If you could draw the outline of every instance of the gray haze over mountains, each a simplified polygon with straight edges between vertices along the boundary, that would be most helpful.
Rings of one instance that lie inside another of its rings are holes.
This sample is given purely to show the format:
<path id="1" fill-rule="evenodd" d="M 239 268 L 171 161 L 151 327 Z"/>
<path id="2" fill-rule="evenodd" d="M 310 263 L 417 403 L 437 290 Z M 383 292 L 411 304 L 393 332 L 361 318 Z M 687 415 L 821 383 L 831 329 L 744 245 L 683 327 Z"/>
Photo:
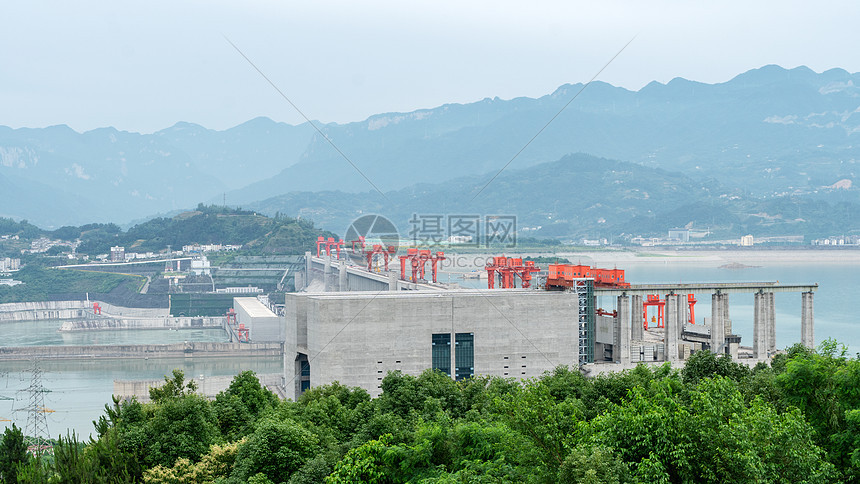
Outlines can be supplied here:
<path id="1" fill-rule="evenodd" d="M 555 236 L 663 231 L 666 225 L 721 224 L 732 232 L 757 227 L 769 233 L 822 233 L 839 227 L 835 220 L 821 226 L 815 219 L 831 205 L 845 208 L 848 223 L 856 218 L 854 207 L 859 201 L 856 176 L 860 147 L 860 75 L 837 69 L 818 74 L 804 67 L 787 70 L 773 65 L 744 73 L 725 83 L 709 85 L 681 79 L 632 91 L 599 82 L 592 83 L 473 203 L 471 199 L 583 86 L 568 84 L 541 98 L 491 99 L 405 113 L 378 114 L 358 123 L 319 125 L 328 137 L 388 198 L 384 199 L 308 124 L 293 126 L 260 117 L 223 132 L 183 122 L 148 136 L 105 128 L 79 134 L 64 125 L 32 130 L 0 127 L 0 188 L 4 194 L 0 216 L 22 218 L 46 227 L 102 221 L 123 222 L 195 206 L 198 202 L 223 203 L 309 217 L 336 231 L 355 214 L 373 210 L 402 218 L 409 213 L 458 210 L 519 214 L 525 224 L 544 227 L 538 235 Z M 583 233 L 582 224 L 600 228 Z"/>

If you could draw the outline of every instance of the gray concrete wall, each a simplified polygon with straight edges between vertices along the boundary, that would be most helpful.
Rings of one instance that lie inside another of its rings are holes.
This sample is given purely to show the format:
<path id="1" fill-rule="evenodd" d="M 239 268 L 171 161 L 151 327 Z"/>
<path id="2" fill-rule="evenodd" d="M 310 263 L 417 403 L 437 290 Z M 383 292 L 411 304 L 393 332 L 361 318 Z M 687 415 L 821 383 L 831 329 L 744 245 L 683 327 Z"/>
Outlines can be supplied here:
<path id="1" fill-rule="evenodd" d="M 69 345 L 13 347 L 0 347 L 0 360 L 62 359 L 77 359 L 148 358 L 233 357 L 281 357 L 283 349 L 280 343 L 264 343 L 254 344 L 198 342 L 155 345 L 89 345 L 73 346 Z"/>
<path id="2" fill-rule="evenodd" d="M 308 298 L 306 294 L 302 293 L 287 293 L 285 296 L 285 306 L 284 310 L 286 338 L 285 341 L 290 339 L 289 331 L 295 331 L 294 340 L 297 347 L 306 349 L 308 347 L 307 318 L 307 306 Z"/>
<path id="3" fill-rule="evenodd" d="M 285 339 L 285 326 L 279 318 L 267 307 L 256 298 L 250 297 L 236 297 L 234 300 L 234 307 L 237 317 L 237 323 L 242 324 L 251 330 L 249 334 L 251 341 L 263 343 L 264 342 L 283 342 Z"/>
<path id="4" fill-rule="evenodd" d="M 805 292 L 801 294 L 801 344 L 808 348 L 815 348 L 814 335 L 814 317 L 813 292 Z"/>
<path id="5" fill-rule="evenodd" d="M 72 319 L 85 317 L 85 309 L 92 309 L 92 302 L 80 301 L 49 301 L 45 302 L 33 302 L 11 303 L 0 304 L 0 322 L 23 321 L 29 321 L 51 319 Z"/>
<path id="6" fill-rule="evenodd" d="M 397 370 L 416 375 L 431 367 L 431 336 L 435 333 L 451 333 L 453 346 L 455 333 L 473 333 L 475 342 L 474 359 L 474 374 L 522 378 L 537 376 L 558 365 L 577 365 L 576 315 L 578 308 L 575 296 L 569 293 L 522 290 L 518 291 L 450 291 L 438 293 L 410 292 L 400 293 L 295 295 L 307 298 L 306 323 L 296 311 L 297 326 L 306 324 L 312 387 L 336 381 L 365 388 L 374 396 L 379 395 L 381 382 L 387 372 Z M 452 357 L 452 367 L 457 365 Z M 288 308 L 300 306 L 288 304 Z"/>
<path id="7" fill-rule="evenodd" d="M 774 354 L 776 351 L 776 337 L 775 333 L 776 331 L 775 318 L 776 314 L 775 305 L 775 293 L 765 293 L 767 307 L 768 307 L 766 324 L 767 340 L 767 346 L 769 354 Z"/>
<path id="8" fill-rule="evenodd" d="M 643 315 L 643 299 L 641 295 L 630 296 L 631 306 L 631 339 L 635 341 L 640 341 L 644 338 Z"/>
<path id="9" fill-rule="evenodd" d="M 624 364 L 631 362 L 631 353 L 630 349 L 631 335 L 631 324 L 629 296 L 618 296 L 616 304 L 616 308 L 617 314 L 616 318 L 617 336 L 617 342 L 614 348 L 614 352 L 613 356 L 615 361 Z"/>
<path id="10" fill-rule="evenodd" d="M 611 316 L 595 316 L 595 323 L 596 332 L 595 337 L 595 343 L 613 345 L 617 343 L 615 327 L 615 319 Z"/>
<path id="11" fill-rule="evenodd" d="M 755 359 L 763 359 L 767 358 L 767 323 L 768 317 L 767 313 L 768 309 L 766 302 L 766 294 L 762 292 L 754 294 L 754 304 L 753 355 Z"/>
<path id="12" fill-rule="evenodd" d="M 113 394 L 122 399 L 129 399 L 134 398 L 143 403 L 150 403 L 149 389 L 164 386 L 164 379 L 156 380 L 114 380 L 114 387 Z M 201 394 L 210 399 L 214 399 L 218 394 L 228 388 L 234 377 L 230 376 L 215 376 L 199 377 L 189 378 L 196 383 L 198 388 L 197 393 Z M 283 374 L 262 374 L 256 375 L 262 386 L 270 390 L 281 398 L 286 398 L 284 391 Z"/>
<path id="13" fill-rule="evenodd" d="M 665 327 L 665 342 L 666 360 L 673 362 L 679 360 L 679 348 L 678 346 L 682 329 L 684 311 L 681 304 L 681 296 L 673 294 L 665 297 L 666 302 L 665 307 L 664 323 Z"/>
<path id="14" fill-rule="evenodd" d="M 224 328 L 226 323 L 226 317 L 174 317 L 152 318 L 107 318 L 85 319 L 81 320 L 64 322 L 58 331 L 65 332 L 83 331 L 122 330 L 132 329 L 145 330 L 151 329 L 155 330 L 170 329 L 174 330 L 185 329 L 213 329 Z"/>
<path id="15" fill-rule="evenodd" d="M 711 312 L 710 335 L 710 345 L 712 353 L 724 353 L 725 335 L 726 331 L 725 329 L 726 325 L 728 302 L 729 295 L 722 293 L 712 293 Z"/>
<path id="16" fill-rule="evenodd" d="M 97 302 L 102 309 L 102 314 L 108 316 L 140 318 L 160 318 L 169 316 L 169 308 L 130 308 L 113 305 L 99 301 L 47 301 L 45 302 L 29 302 L 0 304 L 0 322 L 15 321 L 28 321 L 54 319 L 78 319 L 87 317 L 87 312 L 91 313 L 93 304 Z"/>

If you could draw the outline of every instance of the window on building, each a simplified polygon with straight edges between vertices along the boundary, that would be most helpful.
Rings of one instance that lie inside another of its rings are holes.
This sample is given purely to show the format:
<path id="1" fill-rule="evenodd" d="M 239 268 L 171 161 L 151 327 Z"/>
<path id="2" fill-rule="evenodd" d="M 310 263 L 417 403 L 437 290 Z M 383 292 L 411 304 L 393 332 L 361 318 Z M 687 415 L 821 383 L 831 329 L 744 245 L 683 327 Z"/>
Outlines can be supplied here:
<path id="1" fill-rule="evenodd" d="M 456 333 L 455 338 L 455 379 L 460 380 L 472 377 L 474 374 L 474 333 Z"/>
<path id="2" fill-rule="evenodd" d="M 442 334 L 432 334 L 432 368 L 440 371 L 448 375 L 451 374 L 451 333 L 444 333 Z"/>

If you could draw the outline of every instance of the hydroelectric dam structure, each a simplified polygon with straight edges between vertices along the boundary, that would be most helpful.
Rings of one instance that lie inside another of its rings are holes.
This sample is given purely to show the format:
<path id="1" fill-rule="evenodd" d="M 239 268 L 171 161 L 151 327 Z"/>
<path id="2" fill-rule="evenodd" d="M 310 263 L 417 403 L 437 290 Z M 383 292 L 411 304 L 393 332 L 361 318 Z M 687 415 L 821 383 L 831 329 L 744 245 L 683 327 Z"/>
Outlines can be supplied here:
<path id="1" fill-rule="evenodd" d="M 741 363 L 753 365 L 777 355 L 776 333 L 787 330 L 777 322 L 776 293 L 797 293 L 801 333 L 791 340 L 814 347 L 814 297 L 818 284 L 781 284 L 777 282 L 634 284 L 624 281 L 624 271 L 552 264 L 546 271 L 518 258 L 495 257 L 487 269 L 493 289 L 466 289 L 436 282 L 436 264 L 446 257 L 440 252 L 413 250 L 394 259 L 393 251 L 369 247 L 358 260 L 331 254 L 306 254 L 301 270 L 295 274 L 296 291 L 287 293 L 276 311 L 258 316 L 257 298 L 234 298 L 236 321 L 225 315 L 224 328 L 234 337 L 231 342 L 192 343 L 165 345 L 115 345 L 0 347 L 0 360 L 58 359 L 165 358 L 275 358 L 283 361 L 282 396 L 294 399 L 309 388 L 334 382 L 365 388 L 373 397 L 381 393 L 381 381 L 390 370 L 415 375 L 432 368 L 458 380 L 480 375 L 519 379 L 536 377 L 560 365 L 579 368 L 586 375 L 632 368 L 639 364 L 681 366 L 697 350 L 729 355 Z M 88 308 L 83 302 L 67 303 L 29 303 L 19 306 L 0 305 L 0 321 L 84 318 Z M 730 300 L 754 307 L 752 341 L 744 341 L 732 323 Z M 133 308 L 109 308 L 130 318 L 163 318 L 163 314 L 143 314 Z M 697 319 L 696 302 L 710 302 L 710 313 Z"/>

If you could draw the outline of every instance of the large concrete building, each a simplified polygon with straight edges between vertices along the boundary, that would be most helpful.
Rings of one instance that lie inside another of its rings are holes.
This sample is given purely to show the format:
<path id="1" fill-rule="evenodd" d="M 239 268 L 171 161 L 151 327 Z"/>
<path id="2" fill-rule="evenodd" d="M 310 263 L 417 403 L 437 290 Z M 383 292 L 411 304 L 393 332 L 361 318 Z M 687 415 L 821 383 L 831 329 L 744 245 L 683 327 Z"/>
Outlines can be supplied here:
<path id="1" fill-rule="evenodd" d="M 296 334 L 295 344 L 288 335 L 287 346 L 294 345 L 296 352 L 285 351 L 285 368 L 295 367 L 293 390 L 298 394 L 310 385 L 326 384 L 334 381 L 365 388 L 374 396 L 379 394 L 382 379 L 388 371 L 399 370 L 409 374 L 417 374 L 429 368 L 436 368 L 459 380 L 477 374 L 521 378 L 534 377 L 559 365 L 576 365 L 580 356 L 577 328 L 578 301 L 568 293 L 527 290 L 462 290 L 439 292 L 363 293 L 287 293 L 285 311 L 287 332 Z"/>
<path id="2" fill-rule="evenodd" d="M 776 351 L 775 292 L 801 292 L 801 344 L 814 346 L 812 301 L 817 285 L 781 285 L 775 282 L 747 283 L 656 284 L 596 288 L 592 279 L 578 279 L 564 292 L 529 289 L 482 290 L 447 289 L 444 285 L 407 283 L 385 274 L 377 274 L 327 259 L 307 256 L 305 271 L 297 287 L 311 288 L 311 279 L 321 292 L 286 293 L 284 312 L 284 344 L 286 395 L 294 399 L 309 387 L 337 382 L 364 388 L 374 397 L 381 393 L 381 381 L 390 370 L 416 375 L 431 367 L 458 379 L 479 375 L 519 378 L 535 377 L 559 365 L 576 366 L 586 373 L 623 370 L 642 362 L 670 362 L 681 364 L 694 351 L 705 350 L 728 354 L 752 363 L 770 358 Z M 740 347 L 740 336 L 733 333 L 729 309 L 729 295 L 753 297 L 755 330 L 751 347 Z M 711 313 L 707 325 L 693 322 L 691 301 L 705 294 L 711 294 Z M 662 305 L 660 324 L 645 331 L 646 309 L 653 299 Z M 597 309 L 597 301 L 611 301 L 609 308 Z"/>
<path id="3" fill-rule="evenodd" d="M 235 297 L 233 301 L 236 317 L 237 324 L 242 324 L 249 329 L 249 335 L 251 340 L 255 342 L 283 342 L 286 337 L 286 328 L 277 315 L 255 297 Z"/>

